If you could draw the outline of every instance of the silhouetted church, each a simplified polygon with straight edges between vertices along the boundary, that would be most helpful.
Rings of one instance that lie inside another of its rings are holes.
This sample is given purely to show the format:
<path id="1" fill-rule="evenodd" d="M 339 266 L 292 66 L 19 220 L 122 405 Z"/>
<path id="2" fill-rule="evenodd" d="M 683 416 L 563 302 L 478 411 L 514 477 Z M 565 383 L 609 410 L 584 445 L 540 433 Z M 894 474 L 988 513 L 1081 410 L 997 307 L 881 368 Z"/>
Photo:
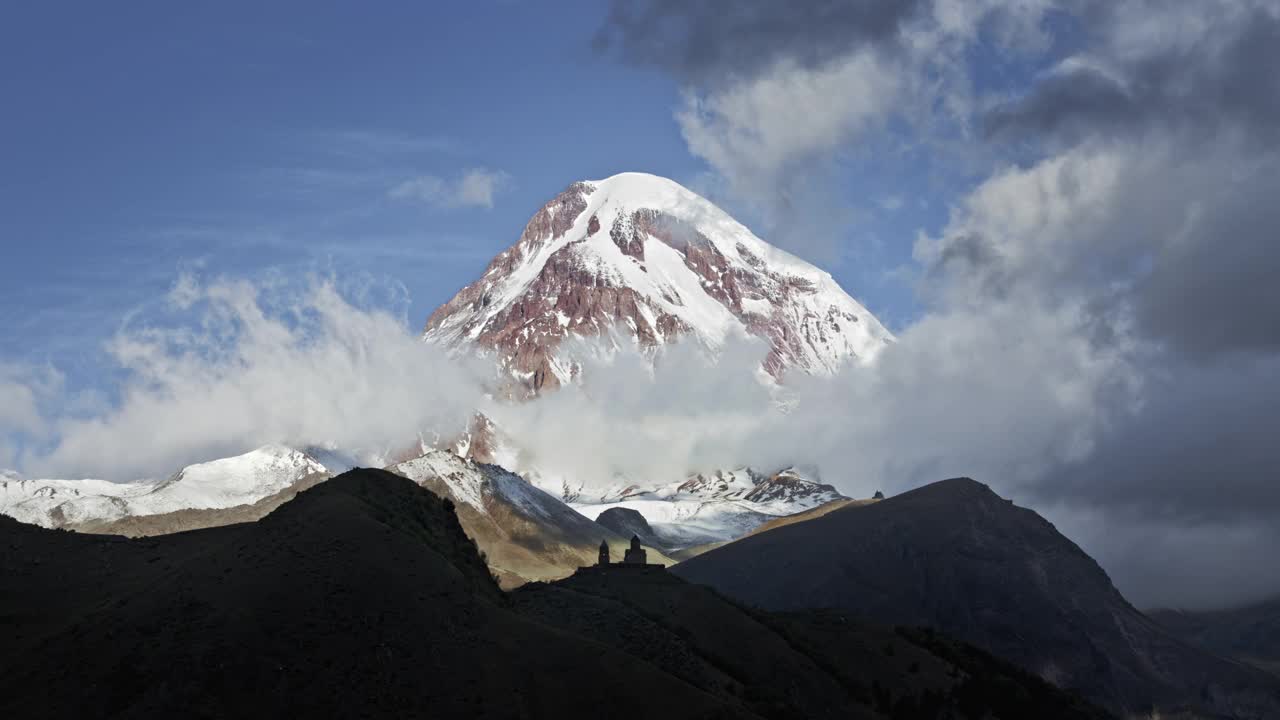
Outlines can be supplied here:
<path id="1" fill-rule="evenodd" d="M 629 549 L 625 553 L 623 563 L 629 565 L 645 565 L 647 559 L 645 550 L 641 546 L 638 536 L 633 535 Z"/>
<path id="2" fill-rule="evenodd" d="M 622 563 L 612 563 L 610 555 L 610 549 L 607 541 L 602 540 L 599 549 L 598 562 L 592 569 L 627 568 L 664 568 L 659 564 L 647 564 L 647 553 L 642 546 L 638 536 L 633 535 L 629 548 L 625 551 Z M 581 572 L 589 568 L 580 568 Z"/>
<path id="3" fill-rule="evenodd" d="M 645 550 L 641 546 L 638 536 L 633 535 L 630 545 L 630 548 L 625 551 L 623 560 L 621 564 L 626 565 L 645 565 L 647 562 L 647 555 Z M 597 566 L 608 566 L 611 564 L 610 551 L 607 541 L 602 540 L 599 550 L 599 557 Z"/>

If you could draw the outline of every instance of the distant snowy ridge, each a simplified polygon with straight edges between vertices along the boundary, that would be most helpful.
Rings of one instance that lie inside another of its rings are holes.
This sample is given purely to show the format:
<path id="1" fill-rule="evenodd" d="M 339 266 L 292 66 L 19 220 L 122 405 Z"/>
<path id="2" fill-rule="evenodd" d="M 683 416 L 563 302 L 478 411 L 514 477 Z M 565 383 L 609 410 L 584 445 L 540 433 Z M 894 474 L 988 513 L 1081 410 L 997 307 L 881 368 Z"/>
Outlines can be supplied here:
<path id="1" fill-rule="evenodd" d="M 638 510 L 672 549 L 734 539 L 775 518 L 803 512 L 836 500 L 846 499 L 835 488 L 819 481 L 814 473 L 793 467 L 766 474 L 747 467 L 694 474 L 670 481 L 636 480 L 623 476 L 604 478 L 552 473 L 528 464 L 519 449 L 519 441 L 487 416 L 477 415 L 467 430 L 450 445 L 451 454 L 518 470 L 527 483 L 554 497 L 593 520 L 610 507 L 628 508 Z"/>
<path id="2" fill-rule="evenodd" d="M 327 468 L 306 454 L 280 445 L 268 445 L 242 455 L 188 466 L 166 480 L 117 483 L 94 479 L 72 480 L 51 480 L 10 478 L 0 479 L 0 512 L 21 521 L 48 527 L 62 527 L 90 521 L 108 521 L 131 516 L 153 515 L 191 509 L 220 509 L 250 504 L 279 492 L 310 476 L 330 474 Z"/>
<path id="3" fill-rule="evenodd" d="M 424 335 L 426 340 L 493 354 L 530 393 L 564 384 L 572 374 L 572 364 L 556 352 L 566 337 L 600 337 L 620 329 L 643 347 L 659 346 L 689 335 L 710 349 L 720 349 L 731 333 L 764 338 L 770 347 L 763 369 L 777 378 L 790 369 L 829 375 L 851 360 L 870 362 L 893 337 L 869 311 L 846 293 L 829 274 L 769 244 L 713 204 L 671 180 L 642 173 L 623 173 L 603 180 L 574 183 L 535 214 L 516 243 L 495 257 L 482 276 L 430 315 Z"/>
<path id="4" fill-rule="evenodd" d="M 609 508 L 628 508 L 638 511 L 669 546 L 677 548 L 736 539 L 773 519 L 809 510 L 844 497 L 831 486 L 806 478 L 797 469 L 789 469 L 768 475 L 758 473 L 748 467 L 736 470 L 694 475 L 681 482 L 673 483 L 651 491 L 641 491 L 632 486 L 607 490 L 591 500 L 571 502 L 571 507 L 593 520 Z"/>

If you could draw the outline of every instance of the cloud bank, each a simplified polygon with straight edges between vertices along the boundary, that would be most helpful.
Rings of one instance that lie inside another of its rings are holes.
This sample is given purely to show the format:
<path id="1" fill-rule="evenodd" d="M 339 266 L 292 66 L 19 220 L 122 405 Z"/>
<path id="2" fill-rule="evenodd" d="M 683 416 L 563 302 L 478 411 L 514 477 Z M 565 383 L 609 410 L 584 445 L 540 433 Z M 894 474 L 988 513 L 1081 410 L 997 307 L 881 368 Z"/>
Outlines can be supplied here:
<path id="1" fill-rule="evenodd" d="M 123 375 L 118 401 L 83 414 L 33 412 L 31 403 L 10 405 L 20 411 L 11 419 L 43 442 L 23 457 L 25 474 L 58 477 L 104 477 L 115 480 L 162 477 L 192 462 L 235 454 L 273 441 L 294 446 L 333 445 L 372 461 L 414 445 L 421 434 L 452 432 L 463 426 L 480 401 L 483 372 L 447 357 L 440 349 L 426 345 L 384 301 L 363 305 L 344 296 L 332 280 L 313 279 L 302 285 L 224 280 L 202 283 L 184 275 L 167 299 L 163 322 L 126 324 L 106 348 Z"/>

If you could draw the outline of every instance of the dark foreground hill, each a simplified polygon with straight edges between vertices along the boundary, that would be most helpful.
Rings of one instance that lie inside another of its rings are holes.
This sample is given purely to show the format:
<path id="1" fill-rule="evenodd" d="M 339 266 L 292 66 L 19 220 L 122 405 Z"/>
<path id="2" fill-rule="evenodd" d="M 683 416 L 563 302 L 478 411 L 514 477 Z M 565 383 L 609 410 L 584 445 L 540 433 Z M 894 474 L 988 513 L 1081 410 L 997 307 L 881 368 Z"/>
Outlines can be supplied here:
<path id="1" fill-rule="evenodd" d="M 513 614 L 470 540 L 463 533 L 450 506 L 406 479 L 380 471 L 355 471 L 313 488 L 259 522 L 135 540 L 40 530 L 1 518 L 0 569 L 5 581 L 0 598 L 0 717 L 266 717 L 584 717 L 616 704 L 615 717 L 734 717 L 729 706 L 626 654 Z"/>
<path id="2" fill-rule="evenodd" d="M 686 582 L 664 570 L 624 570 L 582 574 L 551 584 L 530 584 L 512 593 L 513 604 L 524 615 L 626 652 L 667 670 L 705 692 L 770 718 L 993 718 L 1045 720 L 1110 717 L 1106 712 L 967 645 L 927 632 L 869 625 L 840 612 L 767 613 L 745 609 L 708 588 Z"/>
<path id="3" fill-rule="evenodd" d="M 1149 611 L 1148 615 L 1178 637 L 1219 654 L 1249 663 L 1280 676 L 1280 597 L 1242 608 L 1199 612 L 1168 610 Z"/>
<path id="4" fill-rule="evenodd" d="M 743 603 L 778 612 L 830 607 L 882 624 L 931 627 L 995 653 L 1062 687 L 1074 688 L 1123 716 L 1147 716 L 1156 708 L 1163 716 L 1280 718 L 1280 683 L 1253 668 L 1212 655 L 1178 640 L 1126 602 L 1097 563 L 1037 514 L 1001 498 L 984 485 L 968 479 L 942 481 L 868 506 L 840 508 L 823 516 L 748 537 L 679 564 L 672 571 L 690 581 L 706 584 Z"/>
<path id="5" fill-rule="evenodd" d="M 39 529 L 0 517 L 0 717 L 264 717 L 669 718 L 912 717 L 1093 718 L 1100 711 L 975 651 L 941 638 L 863 627 L 838 614 L 767 615 L 748 611 L 659 571 L 590 575 L 509 595 L 500 591 L 448 503 L 406 479 L 381 471 L 358 470 L 305 491 L 259 522 L 133 540 Z"/>

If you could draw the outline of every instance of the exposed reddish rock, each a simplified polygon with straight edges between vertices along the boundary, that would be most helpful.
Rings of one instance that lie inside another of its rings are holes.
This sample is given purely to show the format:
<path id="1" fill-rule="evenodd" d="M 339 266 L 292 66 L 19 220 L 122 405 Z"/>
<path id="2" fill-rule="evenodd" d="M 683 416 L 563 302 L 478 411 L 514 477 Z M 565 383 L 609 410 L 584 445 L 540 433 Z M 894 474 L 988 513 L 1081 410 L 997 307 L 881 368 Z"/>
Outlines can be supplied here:
<path id="1" fill-rule="evenodd" d="M 668 180 L 626 173 L 598 183 L 575 183 L 534 214 L 517 243 L 495 257 L 483 275 L 429 317 L 425 335 L 459 347 L 467 345 L 493 353 L 520 386 L 514 395 L 530 396 L 556 387 L 574 373 L 573 363 L 556 357 L 560 345 L 567 336 L 596 337 L 618 330 L 645 348 L 668 343 L 689 333 L 714 346 L 732 326 L 766 339 L 772 347 L 762 367 L 777 379 L 792 368 L 808 372 L 831 372 L 846 359 L 872 355 L 893 337 L 824 273 L 765 244 L 714 206 Z M 608 239 L 598 237 L 599 229 L 609 226 Z M 859 314 L 865 314 L 870 322 L 859 323 Z"/>

